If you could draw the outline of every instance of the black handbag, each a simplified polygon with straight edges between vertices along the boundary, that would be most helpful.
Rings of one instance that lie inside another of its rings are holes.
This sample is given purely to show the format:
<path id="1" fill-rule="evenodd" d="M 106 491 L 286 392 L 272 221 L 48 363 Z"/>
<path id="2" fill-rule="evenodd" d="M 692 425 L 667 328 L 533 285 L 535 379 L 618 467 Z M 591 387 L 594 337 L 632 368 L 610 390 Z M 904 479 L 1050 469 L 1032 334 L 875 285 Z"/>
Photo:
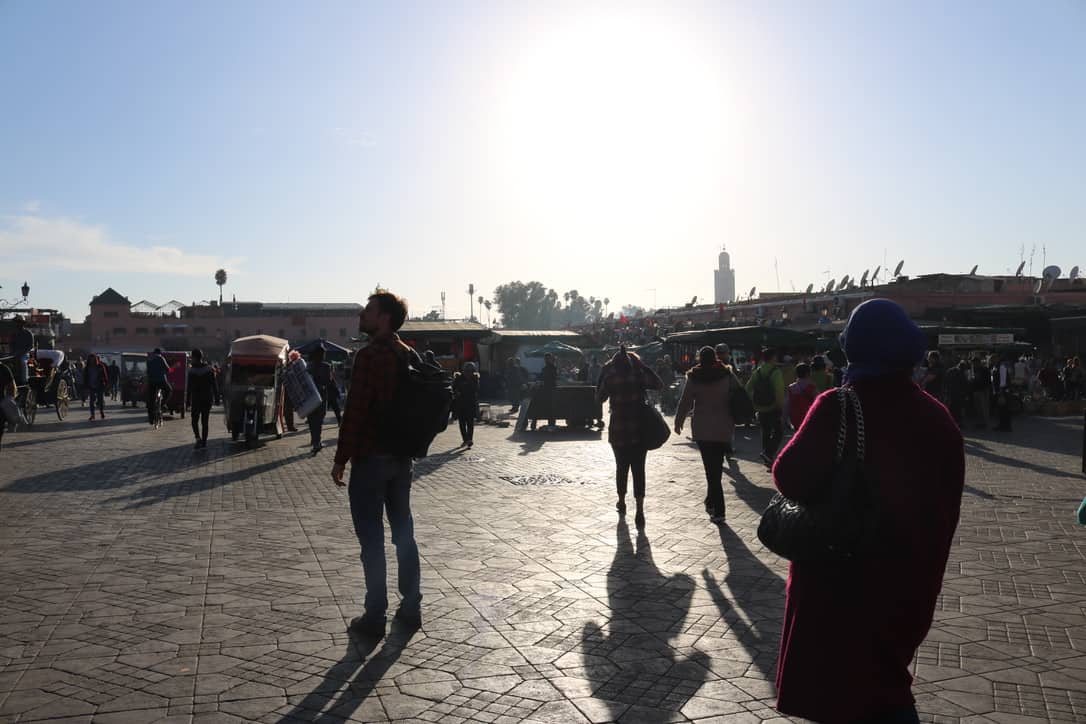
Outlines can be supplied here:
<path id="1" fill-rule="evenodd" d="M 670 435 L 669 426 L 658 409 L 647 400 L 643 400 L 639 410 L 639 436 L 644 447 L 649 450 L 655 450 L 664 445 Z"/>
<path id="2" fill-rule="evenodd" d="M 670 435 L 670 429 L 662 414 L 647 398 L 645 385 L 641 384 L 642 398 L 638 413 L 638 423 L 639 437 L 643 446 L 648 450 L 655 450 L 664 445 Z M 641 379 L 641 369 L 635 369 L 634 373 Z"/>
<path id="3" fill-rule="evenodd" d="M 755 410 L 750 396 L 736 375 L 732 372 L 731 377 L 731 382 L 732 388 L 729 394 L 729 410 L 732 420 L 737 424 L 743 424 L 748 423 L 754 419 L 755 415 Z"/>
<path id="4" fill-rule="evenodd" d="M 865 431 L 862 407 L 855 391 L 849 387 L 839 388 L 837 396 L 840 407 L 840 418 L 833 471 L 815 499 L 807 502 L 796 501 L 777 493 L 764 511 L 757 532 L 759 540 L 770 550 L 780 556 L 795 562 L 840 562 L 857 559 L 874 553 L 878 524 L 876 487 L 865 465 Z M 855 424 L 849 426 L 849 409 Z M 852 436 L 848 435 L 850 427 L 855 431 Z M 847 446 L 851 436 L 852 446 Z"/>

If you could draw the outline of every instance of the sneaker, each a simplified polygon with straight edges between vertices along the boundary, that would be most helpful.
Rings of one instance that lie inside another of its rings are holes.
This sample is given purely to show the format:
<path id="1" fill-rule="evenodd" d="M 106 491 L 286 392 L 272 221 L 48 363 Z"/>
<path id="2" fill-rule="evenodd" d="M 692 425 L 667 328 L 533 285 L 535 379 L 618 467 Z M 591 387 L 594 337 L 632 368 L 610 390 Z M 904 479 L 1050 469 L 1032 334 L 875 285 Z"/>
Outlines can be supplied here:
<path id="1" fill-rule="evenodd" d="M 470 440 L 466 443 L 466 447 L 469 449 L 473 447 L 473 441 L 470 441 Z"/>
<path id="2" fill-rule="evenodd" d="M 364 637 L 379 638 L 383 637 L 385 633 L 386 620 L 384 616 L 373 616 L 365 613 L 365 615 L 353 618 L 349 624 L 348 631 Z"/>
<path id="3" fill-rule="evenodd" d="M 199 449 L 202 447 L 201 442 L 198 438 L 196 441 L 195 439 L 194 449 Z"/>
<path id="4" fill-rule="evenodd" d="M 93 422 L 96 419 L 92 412 L 88 420 Z"/>
<path id="5" fill-rule="evenodd" d="M 715 513 L 710 516 L 709 520 L 714 524 L 719 525 L 725 523 L 725 517 L 724 513 Z"/>
<path id="6" fill-rule="evenodd" d="M 101 420 L 105 418 L 104 412 L 100 412 L 99 416 Z"/>
<path id="7" fill-rule="evenodd" d="M 616 504 L 616 510 L 620 516 L 624 516 L 626 513 L 626 504 L 623 500 L 619 500 Z"/>
<path id="8" fill-rule="evenodd" d="M 421 612 L 409 612 L 399 607 L 396 612 L 393 619 L 395 623 L 410 629 L 415 630 L 421 628 L 422 623 Z"/>

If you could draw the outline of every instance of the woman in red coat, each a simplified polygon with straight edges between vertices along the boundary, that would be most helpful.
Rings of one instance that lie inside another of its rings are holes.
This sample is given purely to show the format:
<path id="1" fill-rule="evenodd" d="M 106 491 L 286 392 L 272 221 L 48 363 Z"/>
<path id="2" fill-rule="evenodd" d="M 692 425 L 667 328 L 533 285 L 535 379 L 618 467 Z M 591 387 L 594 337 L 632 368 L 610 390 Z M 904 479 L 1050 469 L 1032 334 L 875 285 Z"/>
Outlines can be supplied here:
<path id="1" fill-rule="evenodd" d="M 910 662 L 930 627 L 958 517 L 964 482 L 964 452 L 962 435 L 945 407 L 916 386 L 909 374 L 923 356 L 927 338 L 895 302 L 876 298 L 856 307 L 841 338 L 849 363 L 845 383 L 853 385 L 861 402 L 866 425 L 866 454 L 869 477 L 877 486 L 882 519 L 880 537 L 888 550 L 853 564 L 792 563 L 788 580 L 785 616 L 776 680 L 779 712 L 828 723 L 901 724 L 918 721 L 911 689 Z M 773 470 L 775 484 L 786 497 L 809 501 L 818 485 L 828 480 L 832 469 L 840 409 L 833 390 L 818 397 L 802 426 L 776 460 Z"/>

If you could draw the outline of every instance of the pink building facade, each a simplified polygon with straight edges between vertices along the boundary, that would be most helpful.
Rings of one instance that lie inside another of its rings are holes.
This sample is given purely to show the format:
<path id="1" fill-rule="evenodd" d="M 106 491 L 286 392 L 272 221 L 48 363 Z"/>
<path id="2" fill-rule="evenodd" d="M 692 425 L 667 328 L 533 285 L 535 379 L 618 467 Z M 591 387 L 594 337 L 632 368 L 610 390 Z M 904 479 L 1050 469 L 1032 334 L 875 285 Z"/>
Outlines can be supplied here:
<path id="1" fill-rule="evenodd" d="M 92 352 L 148 352 L 156 347 L 166 350 L 186 350 L 199 346 L 211 359 L 223 359 L 233 339 L 254 334 L 269 334 L 287 339 L 295 346 L 320 337 L 345 347 L 358 333 L 358 316 L 363 306 L 356 304 L 298 304 L 247 302 L 186 306 L 164 313 L 132 310 L 135 305 L 127 298 L 111 288 L 93 298 L 83 331 L 83 341 Z"/>

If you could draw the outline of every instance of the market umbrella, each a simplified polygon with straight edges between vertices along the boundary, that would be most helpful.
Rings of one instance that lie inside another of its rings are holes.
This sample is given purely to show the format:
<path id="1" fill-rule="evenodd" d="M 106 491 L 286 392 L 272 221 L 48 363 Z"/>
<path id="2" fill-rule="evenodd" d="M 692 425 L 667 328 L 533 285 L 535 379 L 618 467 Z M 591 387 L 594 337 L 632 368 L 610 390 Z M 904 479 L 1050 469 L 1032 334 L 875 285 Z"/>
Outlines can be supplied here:
<path id="1" fill-rule="evenodd" d="M 539 348 L 531 350 L 524 354 L 528 357 L 542 357 L 546 354 L 549 353 L 557 357 L 571 359 L 580 359 L 583 355 L 582 350 L 567 344 L 555 341 L 552 341 Z"/>
<path id="2" fill-rule="evenodd" d="M 330 360 L 344 360 L 348 358 L 351 352 L 350 350 L 325 339 L 317 339 L 294 348 L 303 355 L 308 357 L 312 352 L 319 348 L 324 349 L 326 354 L 326 358 Z"/>

